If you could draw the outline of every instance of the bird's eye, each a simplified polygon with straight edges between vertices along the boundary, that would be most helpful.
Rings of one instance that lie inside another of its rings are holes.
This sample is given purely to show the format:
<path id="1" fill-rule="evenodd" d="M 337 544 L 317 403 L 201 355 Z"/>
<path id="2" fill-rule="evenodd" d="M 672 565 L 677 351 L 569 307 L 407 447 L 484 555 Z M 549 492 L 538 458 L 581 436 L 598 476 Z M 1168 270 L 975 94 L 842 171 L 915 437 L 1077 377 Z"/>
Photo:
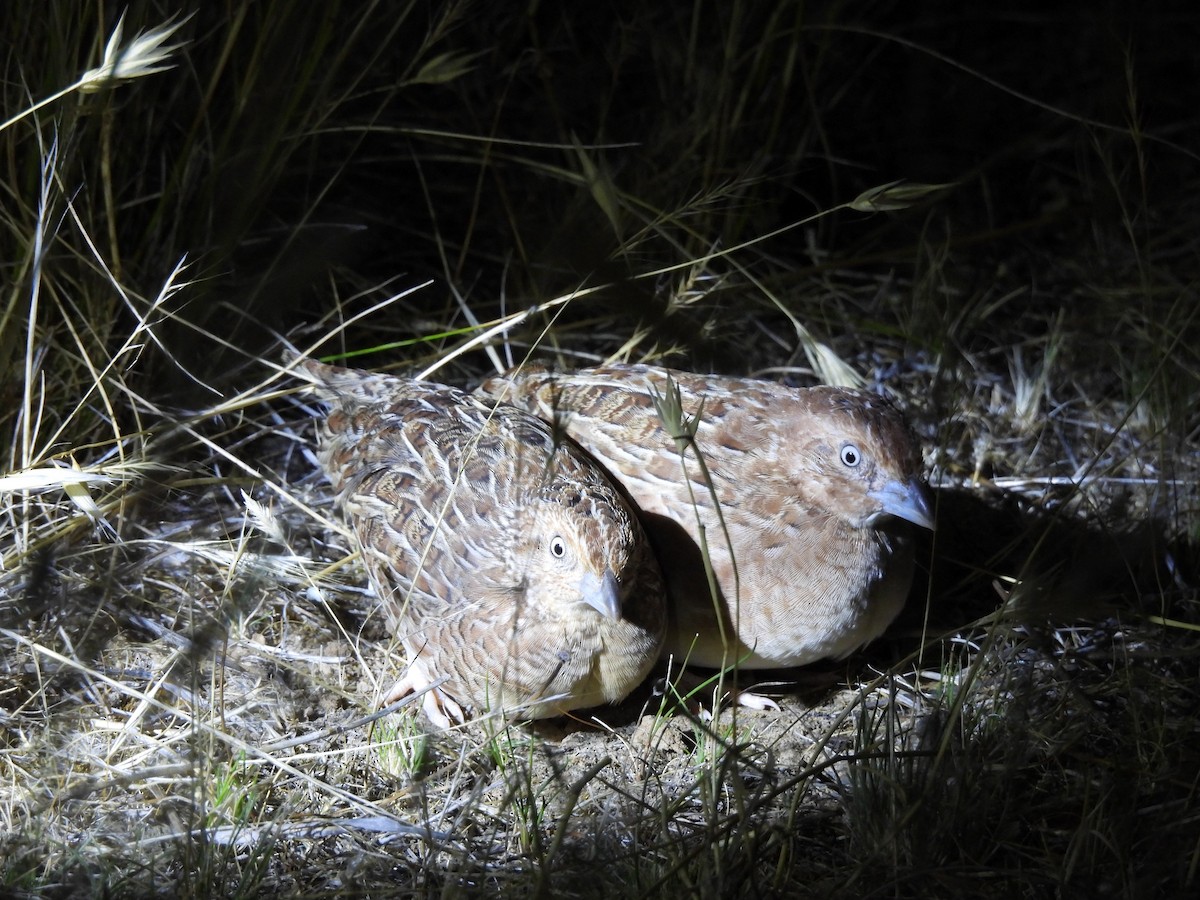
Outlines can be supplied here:
<path id="1" fill-rule="evenodd" d="M 843 465 L 852 468 L 857 467 L 861 461 L 862 455 L 858 447 L 852 443 L 846 443 L 842 445 L 840 452 L 840 459 Z"/>
<path id="2" fill-rule="evenodd" d="M 556 558 L 561 559 L 566 555 L 566 544 L 564 539 L 560 536 L 555 535 L 551 540 L 549 545 L 551 554 Z"/>

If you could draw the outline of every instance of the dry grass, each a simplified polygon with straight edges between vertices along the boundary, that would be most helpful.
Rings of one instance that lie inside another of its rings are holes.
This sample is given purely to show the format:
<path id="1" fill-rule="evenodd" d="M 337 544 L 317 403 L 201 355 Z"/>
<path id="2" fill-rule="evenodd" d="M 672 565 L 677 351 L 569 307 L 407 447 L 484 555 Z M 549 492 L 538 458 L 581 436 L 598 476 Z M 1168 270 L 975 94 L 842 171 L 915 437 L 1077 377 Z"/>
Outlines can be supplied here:
<path id="1" fill-rule="evenodd" d="M 8 261 L 0 353 L 0 894 L 19 896 L 469 895 L 520 891 L 545 896 L 1154 896 L 1194 892 L 1200 867 L 1196 662 L 1200 647 L 1200 378 L 1194 91 L 1171 74 L 1191 56 L 1166 13 L 1095 24 L 1091 6 L 1049 15 L 908 22 L 898 7 L 861 20 L 840 5 L 701 3 L 679 13 L 633 5 L 511 17 L 481 4 L 376 3 L 348 11 L 275 1 L 174 18 L 153 2 L 131 2 L 115 42 L 115 17 L 54 1 L 6 9 L 0 177 L 0 258 Z M 530 726 L 491 721 L 430 735 L 409 708 L 377 709 L 402 659 L 379 617 L 311 456 L 310 411 L 272 367 L 283 331 L 293 342 L 462 384 L 531 354 L 569 364 L 615 357 L 798 380 L 861 381 L 896 393 L 924 437 L 940 518 L 913 601 L 891 634 L 858 658 L 780 675 L 781 714 L 724 709 L 708 721 L 653 684 L 594 719 Z M 1006 52 L 1027 47 L 1038 67 Z"/>

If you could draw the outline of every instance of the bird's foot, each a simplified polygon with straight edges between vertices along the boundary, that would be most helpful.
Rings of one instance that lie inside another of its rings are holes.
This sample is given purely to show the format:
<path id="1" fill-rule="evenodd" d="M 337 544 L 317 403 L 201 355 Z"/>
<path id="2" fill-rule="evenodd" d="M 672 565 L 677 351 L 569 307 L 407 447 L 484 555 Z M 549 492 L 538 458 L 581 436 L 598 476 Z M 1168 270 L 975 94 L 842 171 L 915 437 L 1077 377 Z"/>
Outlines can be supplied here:
<path id="1" fill-rule="evenodd" d="M 749 709 L 764 711 L 780 712 L 781 708 L 777 702 L 767 696 L 750 691 L 744 691 L 737 688 L 731 688 L 728 699 L 738 706 Z"/>
<path id="2" fill-rule="evenodd" d="M 729 682 L 724 683 L 724 695 L 720 698 L 711 690 L 715 683 L 713 677 L 703 678 L 691 672 L 684 672 L 674 678 L 674 685 L 670 690 L 678 696 L 686 707 L 706 718 L 711 717 L 719 702 L 731 703 L 742 708 L 761 711 L 781 712 L 781 708 L 777 702 L 764 695 L 741 689 Z M 668 689 L 665 678 L 661 683 L 655 687 L 656 692 L 665 693 Z M 711 703 L 706 704 L 701 698 L 706 694 L 712 697 Z"/>
<path id="3" fill-rule="evenodd" d="M 422 660 L 418 658 L 410 662 L 403 677 L 396 682 L 385 698 L 385 704 L 389 704 L 411 693 L 423 693 L 421 704 L 425 715 L 434 726 L 440 729 L 449 729 L 452 725 L 464 722 L 466 717 L 461 706 L 438 687 L 435 683 L 437 679 L 431 676 Z"/>

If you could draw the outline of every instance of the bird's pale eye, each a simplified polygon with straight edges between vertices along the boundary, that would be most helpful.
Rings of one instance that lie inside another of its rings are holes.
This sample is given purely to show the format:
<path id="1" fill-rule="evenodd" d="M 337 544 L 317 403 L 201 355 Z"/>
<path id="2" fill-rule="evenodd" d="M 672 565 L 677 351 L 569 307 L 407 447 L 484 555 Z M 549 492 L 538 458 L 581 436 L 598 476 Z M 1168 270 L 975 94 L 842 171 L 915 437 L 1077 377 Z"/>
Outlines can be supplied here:
<path id="1" fill-rule="evenodd" d="M 843 444 L 840 450 L 840 459 L 842 464 L 850 468 L 854 468 L 858 466 L 862 459 L 862 454 L 858 447 L 853 443 L 848 442 Z"/>
<path id="2" fill-rule="evenodd" d="M 550 541 L 549 546 L 551 554 L 557 559 L 562 559 L 566 554 L 567 550 L 565 541 L 561 536 L 555 535 Z"/>

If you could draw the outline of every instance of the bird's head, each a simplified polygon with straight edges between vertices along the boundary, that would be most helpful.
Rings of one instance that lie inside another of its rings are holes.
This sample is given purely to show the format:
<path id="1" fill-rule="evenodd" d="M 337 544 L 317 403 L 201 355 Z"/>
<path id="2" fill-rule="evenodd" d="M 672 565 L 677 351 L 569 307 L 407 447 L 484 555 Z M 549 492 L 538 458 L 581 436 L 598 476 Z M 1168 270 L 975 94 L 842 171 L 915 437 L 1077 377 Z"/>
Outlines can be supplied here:
<path id="1" fill-rule="evenodd" d="M 572 610 L 579 615 L 597 615 L 610 620 L 621 619 L 624 598 L 637 579 L 646 542 L 632 508 L 616 488 L 591 467 L 558 472 L 539 491 L 529 510 L 527 542 L 531 603 L 537 608 L 558 614 Z"/>
<path id="2" fill-rule="evenodd" d="M 870 527 L 887 517 L 901 518 L 926 529 L 935 528 L 930 494 L 921 473 L 922 466 L 918 443 L 898 410 L 883 397 L 860 391 L 837 388 L 814 388 L 810 390 L 813 416 L 806 433 L 792 436 L 803 470 L 795 474 L 798 479 L 810 478 L 805 488 L 819 496 L 810 497 L 817 505 L 834 512 L 856 528 Z"/>

